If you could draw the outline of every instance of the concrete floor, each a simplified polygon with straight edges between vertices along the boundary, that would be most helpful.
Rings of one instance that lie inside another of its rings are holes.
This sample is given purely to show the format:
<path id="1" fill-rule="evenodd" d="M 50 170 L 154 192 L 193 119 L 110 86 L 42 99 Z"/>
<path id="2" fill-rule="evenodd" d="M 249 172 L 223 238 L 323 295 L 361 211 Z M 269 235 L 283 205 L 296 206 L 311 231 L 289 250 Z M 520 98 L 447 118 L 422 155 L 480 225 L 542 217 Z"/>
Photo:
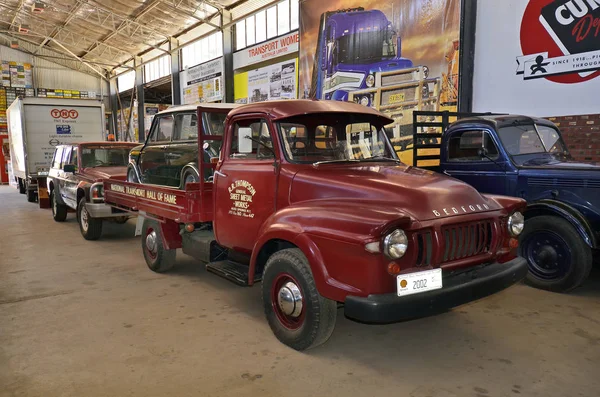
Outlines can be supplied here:
<path id="1" fill-rule="evenodd" d="M 338 396 L 483 397 L 512 396 L 600 396 L 600 272 L 596 269 L 586 286 L 569 295 L 553 294 L 518 285 L 504 292 L 439 316 L 394 325 L 372 326 L 351 322 L 340 314 L 335 332 L 326 346 L 301 354 L 281 345 L 272 334 L 263 316 L 258 287 L 244 289 L 208 273 L 190 258 L 179 254 L 177 269 L 168 275 L 153 274 L 145 265 L 138 238 L 134 237 L 134 220 L 123 226 L 108 223 L 101 241 L 87 242 L 81 237 L 73 214 L 62 224 L 53 222 L 50 211 L 39 209 L 10 187 L 0 187 L 0 396 L 287 396 Z"/>

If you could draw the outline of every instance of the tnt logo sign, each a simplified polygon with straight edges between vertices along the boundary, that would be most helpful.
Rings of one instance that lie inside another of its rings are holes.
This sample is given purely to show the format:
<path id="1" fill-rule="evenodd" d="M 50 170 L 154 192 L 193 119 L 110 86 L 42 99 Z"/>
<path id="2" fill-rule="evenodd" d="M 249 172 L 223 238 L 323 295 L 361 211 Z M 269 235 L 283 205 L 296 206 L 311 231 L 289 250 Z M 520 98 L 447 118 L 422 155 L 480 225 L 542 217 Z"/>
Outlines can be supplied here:
<path id="1" fill-rule="evenodd" d="M 77 119 L 79 115 L 77 111 L 73 109 L 52 109 L 51 112 L 51 116 L 56 119 L 62 118 L 63 119 Z"/>
<path id="2" fill-rule="evenodd" d="M 521 25 L 520 38 L 523 55 L 517 57 L 517 75 L 523 75 L 524 80 L 543 78 L 554 82 L 571 84 L 584 82 L 600 76 L 600 0 L 530 0 L 523 16 Z"/>

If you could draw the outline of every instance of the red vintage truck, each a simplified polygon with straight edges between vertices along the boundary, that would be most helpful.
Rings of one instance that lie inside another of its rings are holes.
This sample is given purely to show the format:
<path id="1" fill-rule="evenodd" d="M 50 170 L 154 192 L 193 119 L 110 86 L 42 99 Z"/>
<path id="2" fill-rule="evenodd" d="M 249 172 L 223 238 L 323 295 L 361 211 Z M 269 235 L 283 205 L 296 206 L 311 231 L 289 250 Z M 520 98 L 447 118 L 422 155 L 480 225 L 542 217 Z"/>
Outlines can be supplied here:
<path id="1" fill-rule="evenodd" d="M 112 180 L 104 181 L 105 203 L 144 216 L 141 237 L 142 252 L 151 271 L 164 272 L 173 267 L 177 248 L 205 263 L 208 270 L 246 287 L 262 281 L 262 298 L 267 319 L 278 340 L 295 349 L 302 350 L 324 343 L 332 334 L 340 305 L 347 317 L 367 323 L 388 323 L 434 314 L 497 292 L 523 279 L 528 269 L 525 260 L 517 256 L 517 238 L 525 225 L 521 214 L 526 204 L 522 199 L 480 194 L 467 184 L 441 174 L 404 165 L 398 159 L 383 128 L 393 121 L 377 111 L 356 104 L 336 101 L 290 100 L 221 108 L 197 107 L 199 149 L 208 142 L 220 144 L 220 156 L 199 162 L 201 181 L 186 184 L 184 189 Z M 228 114 L 224 126 L 214 135 L 208 121 L 215 112 Z"/>

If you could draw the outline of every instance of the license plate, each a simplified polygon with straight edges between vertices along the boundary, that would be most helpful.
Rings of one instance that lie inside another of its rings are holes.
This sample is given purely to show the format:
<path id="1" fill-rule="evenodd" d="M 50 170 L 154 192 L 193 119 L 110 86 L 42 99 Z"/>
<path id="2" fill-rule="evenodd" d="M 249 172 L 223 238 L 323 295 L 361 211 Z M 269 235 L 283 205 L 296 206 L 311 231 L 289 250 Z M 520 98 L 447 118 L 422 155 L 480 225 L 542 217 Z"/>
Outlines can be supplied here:
<path id="1" fill-rule="evenodd" d="M 388 99 L 389 104 L 394 104 L 402 102 L 406 101 L 405 100 L 405 95 L 404 93 L 401 93 L 397 94 L 391 94 L 389 97 L 389 101 Z"/>
<path id="2" fill-rule="evenodd" d="M 397 276 L 397 288 L 398 296 L 404 296 L 443 288 L 442 287 L 442 269 L 434 269 L 425 271 L 405 274 Z"/>

